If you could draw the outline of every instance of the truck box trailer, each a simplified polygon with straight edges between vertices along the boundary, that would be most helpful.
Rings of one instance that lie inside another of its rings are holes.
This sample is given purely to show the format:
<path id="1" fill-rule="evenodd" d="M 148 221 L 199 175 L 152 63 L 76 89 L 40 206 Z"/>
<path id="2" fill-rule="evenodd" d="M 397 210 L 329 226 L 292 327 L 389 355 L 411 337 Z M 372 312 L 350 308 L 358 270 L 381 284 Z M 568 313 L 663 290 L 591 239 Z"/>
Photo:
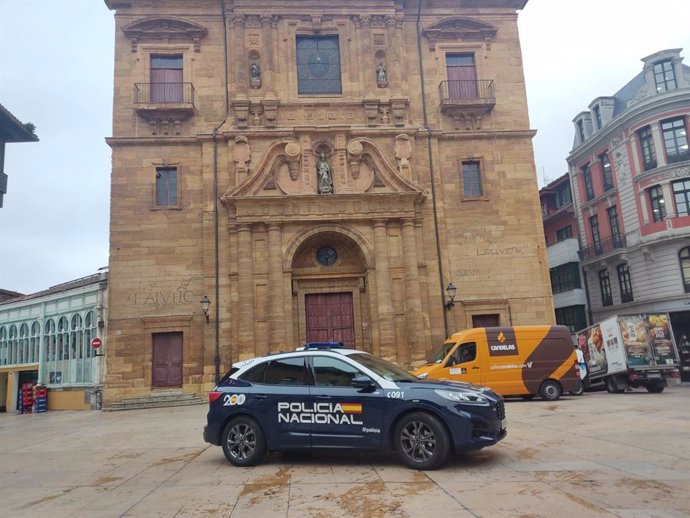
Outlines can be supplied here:
<path id="1" fill-rule="evenodd" d="M 609 392 L 622 392 L 627 388 L 645 387 L 651 393 L 661 393 L 669 383 L 679 383 L 679 357 L 670 327 L 669 314 L 651 314 L 617 315 L 604 320 L 577 333 L 578 346 L 584 354 L 587 364 L 588 373 L 586 385 L 591 386 L 603 383 Z"/>

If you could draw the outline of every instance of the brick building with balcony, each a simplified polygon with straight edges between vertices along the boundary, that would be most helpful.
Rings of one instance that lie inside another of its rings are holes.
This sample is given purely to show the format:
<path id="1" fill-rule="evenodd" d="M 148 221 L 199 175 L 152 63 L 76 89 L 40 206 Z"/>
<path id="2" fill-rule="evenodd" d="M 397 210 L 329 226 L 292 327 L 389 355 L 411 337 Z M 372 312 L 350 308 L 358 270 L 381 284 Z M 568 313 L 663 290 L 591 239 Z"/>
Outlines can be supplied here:
<path id="1" fill-rule="evenodd" d="M 408 366 L 422 363 L 449 333 L 478 324 L 551 324 L 554 319 L 541 221 L 517 25 L 517 17 L 527 0 L 420 2 L 405 0 L 325 2 L 264 1 L 105 0 L 116 21 L 114 118 L 113 122 L 110 248 L 110 286 L 106 402 L 163 390 L 204 391 L 236 360 L 296 347 L 307 341 L 337 340 Z M 451 305 L 446 290 L 450 282 L 458 288 Z M 209 300 L 208 320 L 201 312 L 199 300 Z"/>
<path id="2" fill-rule="evenodd" d="M 573 149 L 567 158 L 582 241 L 581 258 L 589 290 L 593 321 L 599 321 L 613 314 L 669 312 L 677 343 L 690 334 L 690 153 L 688 145 L 688 128 L 690 124 L 690 67 L 683 65 L 680 48 L 658 52 L 642 59 L 642 71 L 613 95 L 595 98 L 588 109 L 574 117 L 575 137 Z"/>
<path id="3" fill-rule="evenodd" d="M 583 281 L 580 266 L 580 254 L 578 224 L 573 201 L 569 174 L 566 173 L 543 188 L 539 191 L 550 276 L 557 324 L 568 326 L 573 333 L 587 326 L 587 299 L 586 286 Z"/>

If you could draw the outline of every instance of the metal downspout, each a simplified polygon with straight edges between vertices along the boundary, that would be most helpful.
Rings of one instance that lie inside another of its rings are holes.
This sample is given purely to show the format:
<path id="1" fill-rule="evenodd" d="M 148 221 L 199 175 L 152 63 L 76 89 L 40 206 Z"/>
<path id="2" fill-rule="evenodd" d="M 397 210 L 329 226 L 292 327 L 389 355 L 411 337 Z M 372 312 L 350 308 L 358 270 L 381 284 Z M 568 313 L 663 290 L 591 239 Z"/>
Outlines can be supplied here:
<path id="1" fill-rule="evenodd" d="M 422 55 L 421 34 L 420 21 L 422 0 L 418 0 L 418 6 L 416 23 L 417 41 L 421 88 L 424 125 L 427 136 L 427 144 L 429 169 L 431 184 L 432 203 L 434 218 L 434 225 L 437 257 L 438 261 L 441 304 L 443 311 L 445 337 L 449 336 L 447 311 L 445 307 L 444 280 L 444 275 L 441 252 L 437 205 L 436 201 L 435 178 L 433 163 L 431 128 L 429 127 L 425 89 L 425 82 Z"/>
<path id="2" fill-rule="evenodd" d="M 224 119 L 218 125 L 212 129 L 213 149 L 213 197 L 214 227 L 214 257 L 215 307 L 215 317 L 214 321 L 215 333 L 215 355 L 214 359 L 215 373 L 215 381 L 217 384 L 220 380 L 220 301 L 219 272 L 219 231 L 218 184 L 217 131 L 226 123 L 229 113 L 229 106 L 228 54 L 227 24 L 225 13 L 225 0 L 220 0 L 221 13 L 223 22 L 224 52 L 225 90 L 225 95 L 226 99 L 225 106 L 226 110 Z"/>

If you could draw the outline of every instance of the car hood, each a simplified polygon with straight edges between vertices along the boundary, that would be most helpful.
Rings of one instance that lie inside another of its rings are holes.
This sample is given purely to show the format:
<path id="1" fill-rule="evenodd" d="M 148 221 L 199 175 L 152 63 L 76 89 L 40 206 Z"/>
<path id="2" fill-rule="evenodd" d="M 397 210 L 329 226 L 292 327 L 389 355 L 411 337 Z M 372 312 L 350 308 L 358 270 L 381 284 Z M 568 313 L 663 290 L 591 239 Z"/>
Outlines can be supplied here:
<path id="1" fill-rule="evenodd" d="M 451 390 L 465 393 L 482 394 L 496 400 L 501 399 L 501 396 L 500 396 L 487 387 L 458 381 L 440 380 L 419 380 L 412 382 L 398 383 L 414 390 Z"/>

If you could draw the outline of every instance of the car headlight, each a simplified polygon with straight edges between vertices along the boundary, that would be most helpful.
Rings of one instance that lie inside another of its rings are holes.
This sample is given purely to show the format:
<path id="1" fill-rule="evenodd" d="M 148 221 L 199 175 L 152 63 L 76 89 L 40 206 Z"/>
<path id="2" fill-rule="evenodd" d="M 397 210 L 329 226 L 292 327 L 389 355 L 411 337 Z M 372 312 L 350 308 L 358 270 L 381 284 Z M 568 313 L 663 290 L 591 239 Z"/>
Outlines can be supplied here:
<path id="1" fill-rule="evenodd" d="M 445 399 L 455 402 L 472 405 L 483 406 L 489 406 L 490 402 L 487 398 L 479 394 L 455 391 L 436 389 L 434 392 Z"/>
<path id="2" fill-rule="evenodd" d="M 428 376 L 428 372 L 425 372 L 418 375 L 417 376 L 418 379 L 426 379 Z"/>

